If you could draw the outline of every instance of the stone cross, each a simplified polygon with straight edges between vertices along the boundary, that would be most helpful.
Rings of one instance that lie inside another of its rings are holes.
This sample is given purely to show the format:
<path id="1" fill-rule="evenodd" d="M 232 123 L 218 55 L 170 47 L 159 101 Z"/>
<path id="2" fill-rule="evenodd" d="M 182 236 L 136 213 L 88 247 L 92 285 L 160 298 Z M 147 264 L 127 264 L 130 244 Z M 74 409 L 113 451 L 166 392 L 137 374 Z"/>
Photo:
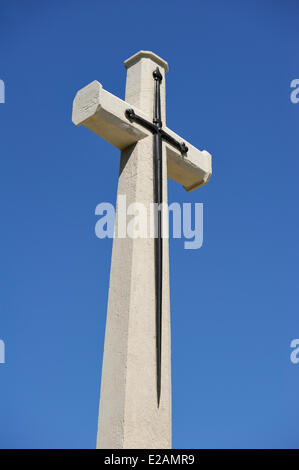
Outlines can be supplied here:
<path id="1" fill-rule="evenodd" d="M 171 448 L 171 362 L 170 339 L 169 265 L 168 238 L 160 236 L 163 221 L 163 231 L 168 222 L 158 209 L 156 223 L 159 231 L 154 238 L 115 237 L 113 243 L 101 387 L 97 448 L 109 449 L 128 448 Z M 135 202 L 142 203 L 151 212 L 150 206 L 154 202 L 167 204 L 167 176 L 181 184 L 187 191 L 191 191 L 207 183 L 211 175 L 211 154 L 197 149 L 166 127 L 165 110 L 165 74 L 168 70 L 168 64 L 154 53 L 147 51 L 140 51 L 125 61 L 127 76 L 125 102 L 106 91 L 98 81 L 93 82 L 77 92 L 73 105 L 73 123 L 78 126 L 83 125 L 121 150 L 115 228 L 122 216 L 121 196 L 125 196 L 128 205 Z"/>

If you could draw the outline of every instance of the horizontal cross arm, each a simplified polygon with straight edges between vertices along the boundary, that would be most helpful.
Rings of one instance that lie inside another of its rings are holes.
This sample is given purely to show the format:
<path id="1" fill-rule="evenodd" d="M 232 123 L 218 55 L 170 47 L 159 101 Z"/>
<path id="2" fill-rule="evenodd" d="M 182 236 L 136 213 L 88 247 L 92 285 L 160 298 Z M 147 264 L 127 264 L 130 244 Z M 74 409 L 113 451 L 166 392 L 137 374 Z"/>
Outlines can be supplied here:
<path id="1" fill-rule="evenodd" d="M 183 185 L 184 188 L 189 192 L 194 190 L 207 183 L 211 177 L 212 171 L 212 158 L 209 152 L 205 150 L 199 150 L 169 129 L 164 126 L 164 132 L 171 138 L 164 139 L 167 157 L 167 167 L 168 177 Z M 171 143 L 171 139 L 177 142 L 180 142 L 186 146 L 188 150 L 185 154 L 181 150 Z"/>
<path id="2" fill-rule="evenodd" d="M 137 123 L 129 121 L 125 114 L 130 105 L 122 100 L 103 89 L 102 85 L 98 81 L 94 81 L 77 92 L 73 104 L 72 122 L 78 126 L 83 125 L 94 132 L 119 149 L 122 150 L 131 145 L 148 136 L 150 132 Z M 138 114 L 142 114 L 138 109 Z"/>
<path id="3" fill-rule="evenodd" d="M 128 110 L 132 110 L 131 106 L 126 102 L 120 99 L 103 89 L 101 84 L 97 81 L 95 81 L 78 91 L 73 102 L 73 112 L 72 119 L 74 124 L 78 126 L 83 125 L 112 144 L 119 149 L 122 150 L 152 134 L 151 126 L 156 127 L 150 121 L 141 111 L 134 107 L 133 113 L 141 119 L 136 121 L 128 116 Z M 160 130 L 166 150 L 167 158 L 167 167 L 168 177 L 183 185 L 187 191 L 191 191 L 207 183 L 212 173 L 211 162 L 211 156 L 206 150 L 200 151 L 165 126 Z M 141 121 L 145 121 L 151 125 L 145 128 Z"/>

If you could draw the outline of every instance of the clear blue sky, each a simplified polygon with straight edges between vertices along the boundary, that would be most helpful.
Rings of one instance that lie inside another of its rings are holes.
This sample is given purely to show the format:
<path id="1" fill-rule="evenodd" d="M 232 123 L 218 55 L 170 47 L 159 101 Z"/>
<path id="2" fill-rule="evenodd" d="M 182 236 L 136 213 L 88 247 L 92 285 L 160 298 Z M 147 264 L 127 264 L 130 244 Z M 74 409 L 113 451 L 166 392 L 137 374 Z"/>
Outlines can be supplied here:
<path id="1" fill-rule="evenodd" d="M 207 186 L 190 194 L 169 180 L 169 202 L 204 202 L 204 246 L 198 251 L 184 249 L 182 240 L 171 240 L 171 284 L 173 383 L 173 447 L 178 448 L 299 448 L 299 366 L 290 362 L 290 341 L 299 337 L 298 248 L 299 104 L 290 103 L 290 81 L 299 77 L 299 1 L 169 1 L 154 2 L 131 0 L 94 1 L 60 0 L 0 0 L 0 77 L 6 84 L 6 104 L 0 104 L 0 212 L 1 216 L 0 275 L 0 337 L 6 343 L 6 364 L 0 364 L 0 446 L 6 448 L 95 448 L 100 380 L 112 240 L 98 240 L 94 233 L 96 204 L 103 201 L 115 202 L 120 152 L 88 130 L 75 127 L 71 121 L 72 101 L 76 91 L 97 78 L 107 90 L 124 99 L 126 73 L 122 62 L 140 49 L 152 50 L 168 61 L 170 70 L 167 77 L 167 119 L 169 127 L 200 148 L 205 148 L 213 154 L 213 177 Z"/>

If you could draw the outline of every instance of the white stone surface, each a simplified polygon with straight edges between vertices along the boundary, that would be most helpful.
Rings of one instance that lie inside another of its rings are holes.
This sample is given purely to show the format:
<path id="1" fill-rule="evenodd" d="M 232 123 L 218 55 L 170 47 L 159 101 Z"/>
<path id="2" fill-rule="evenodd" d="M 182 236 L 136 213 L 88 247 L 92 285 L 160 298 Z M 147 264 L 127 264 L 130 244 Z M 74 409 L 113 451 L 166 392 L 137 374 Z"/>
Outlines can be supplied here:
<path id="1" fill-rule="evenodd" d="M 150 134 L 143 127 L 135 123 L 131 123 L 125 116 L 125 112 L 130 105 L 126 102 L 122 100 L 103 89 L 101 84 L 97 81 L 94 81 L 79 91 L 74 99 L 73 108 L 73 114 L 72 119 L 74 124 L 78 126 L 83 125 L 97 134 L 113 145 L 122 150 L 142 139 Z"/>
<path id="2" fill-rule="evenodd" d="M 168 239 L 163 239 L 163 313 L 162 336 L 162 376 L 161 399 L 159 409 L 157 405 L 156 374 L 155 288 L 154 239 L 115 238 L 113 245 L 102 377 L 99 419 L 98 448 L 171 448 L 171 373 L 170 340 L 169 276 Z M 118 190 L 118 195 L 126 195 L 127 203 L 142 202 L 148 207 L 153 200 L 153 139 L 151 134 L 122 152 Z M 152 73 L 158 64 L 150 58 L 141 58 L 129 66 L 126 90 L 126 101 L 131 105 L 138 104 L 141 111 L 150 118 L 153 112 L 154 83 Z M 163 170 L 164 174 L 163 197 L 167 202 L 166 154 L 164 153 Z M 165 100 L 163 87 L 162 101 L 164 109 Z M 117 211 L 116 224 L 119 216 Z"/>
<path id="3" fill-rule="evenodd" d="M 101 387 L 97 447 L 106 449 L 131 448 L 163 449 L 171 448 L 171 348 L 169 282 L 169 255 L 168 238 L 163 239 L 162 363 L 160 407 L 157 407 L 156 373 L 155 276 L 154 238 L 115 238 L 113 243 Z M 211 157 L 208 152 L 199 150 L 166 128 L 165 99 L 165 74 L 168 70 L 167 62 L 149 51 L 141 51 L 124 62 L 127 69 L 126 102 L 105 91 L 100 83 L 95 81 L 78 92 L 73 103 L 73 122 L 78 126 L 83 125 L 122 150 L 121 154 L 117 201 L 121 200 L 120 196 L 126 195 L 127 205 L 133 202 L 141 202 L 149 209 L 153 199 L 153 135 L 139 125 L 128 120 L 125 115 L 126 108 L 133 108 L 136 113 L 152 121 L 154 102 L 154 82 L 152 74 L 158 64 L 163 77 L 161 88 L 161 108 L 163 128 L 176 139 L 185 142 L 190 151 L 184 156 L 175 148 L 163 141 L 163 201 L 167 204 L 167 175 L 184 186 L 188 192 L 207 182 L 211 174 Z M 121 213 L 117 207 L 116 216 L 116 230 Z M 169 223 L 163 218 L 163 224 Z"/>

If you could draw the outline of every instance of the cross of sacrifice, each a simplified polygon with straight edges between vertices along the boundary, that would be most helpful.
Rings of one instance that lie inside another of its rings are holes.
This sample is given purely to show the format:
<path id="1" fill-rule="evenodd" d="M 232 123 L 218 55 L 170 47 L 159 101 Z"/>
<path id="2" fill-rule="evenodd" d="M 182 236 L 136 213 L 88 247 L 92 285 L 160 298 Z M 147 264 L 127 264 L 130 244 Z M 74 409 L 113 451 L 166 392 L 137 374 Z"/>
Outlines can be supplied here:
<path id="1" fill-rule="evenodd" d="M 73 105 L 73 123 L 78 126 L 83 125 L 121 150 L 115 227 L 122 216 L 119 198 L 125 195 L 127 204 L 142 203 L 148 208 L 156 202 L 155 236 L 146 238 L 131 237 L 115 238 L 113 242 L 106 327 L 102 373 L 97 447 L 109 449 L 130 448 L 171 448 L 171 366 L 170 333 L 169 266 L 168 238 L 161 235 L 169 221 L 161 208 L 167 204 L 167 176 L 184 186 L 187 191 L 191 191 L 207 183 L 211 175 L 211 154 L 197 149 L 166 127 L 165 112 L 165 74 L 168 70 L 168 64 L 154 53 L 147 51 L 140 51 L 125 61 L 127 71 L 126 92 L 126 102 L 107 92 L 97 80 L 77 92 Z"/>

